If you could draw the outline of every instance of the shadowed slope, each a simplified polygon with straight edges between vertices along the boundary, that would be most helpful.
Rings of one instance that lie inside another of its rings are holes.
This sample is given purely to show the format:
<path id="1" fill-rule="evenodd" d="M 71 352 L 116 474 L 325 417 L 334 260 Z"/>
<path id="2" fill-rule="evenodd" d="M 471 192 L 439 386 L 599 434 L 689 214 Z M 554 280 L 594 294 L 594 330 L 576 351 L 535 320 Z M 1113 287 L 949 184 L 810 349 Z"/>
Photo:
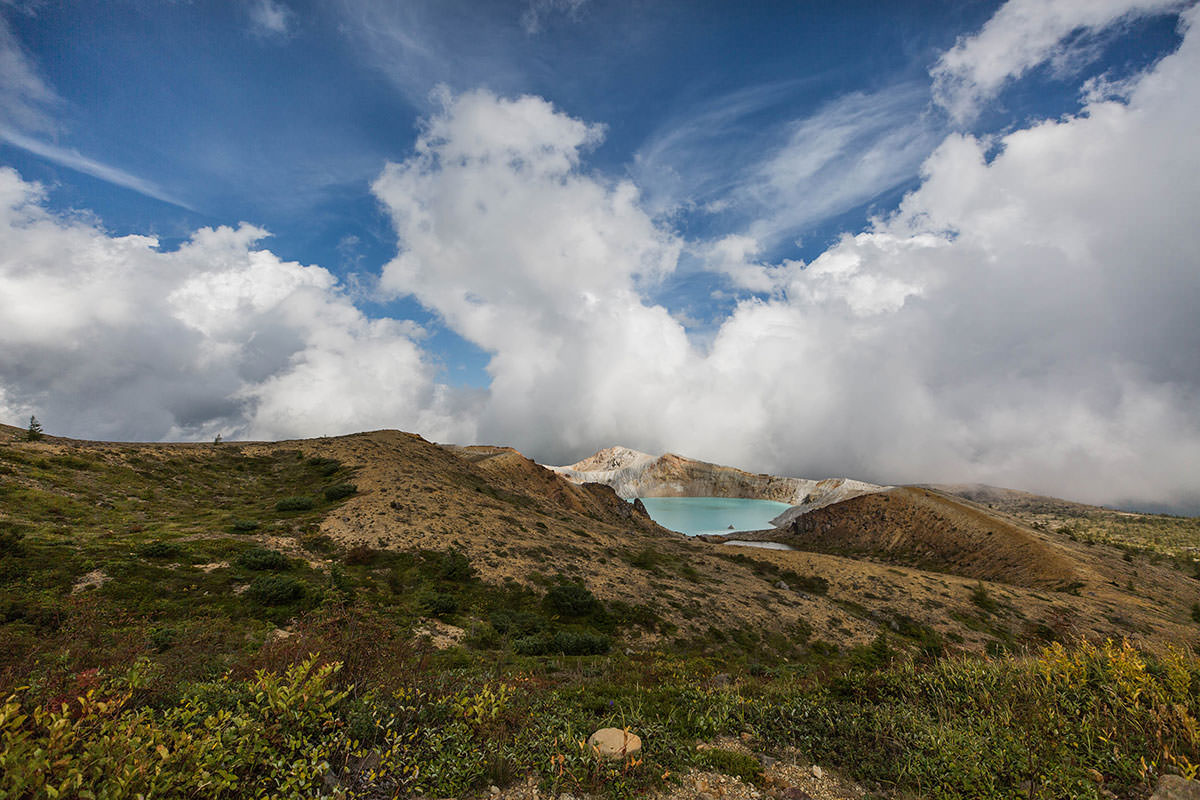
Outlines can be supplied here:
<path id="1" fill-rule="evenodd" d="M 1080 579 L 1076 565 L 1032 531 L 977 507 L 922 488 L 906 487 L 857 497 L 813 511 L 795 519 L 782 535 L 770 537 L 802 549 L 852 556 L 871 556 L 894 563 L 969 577 L 1027 586 L 1060 587 Z"/>

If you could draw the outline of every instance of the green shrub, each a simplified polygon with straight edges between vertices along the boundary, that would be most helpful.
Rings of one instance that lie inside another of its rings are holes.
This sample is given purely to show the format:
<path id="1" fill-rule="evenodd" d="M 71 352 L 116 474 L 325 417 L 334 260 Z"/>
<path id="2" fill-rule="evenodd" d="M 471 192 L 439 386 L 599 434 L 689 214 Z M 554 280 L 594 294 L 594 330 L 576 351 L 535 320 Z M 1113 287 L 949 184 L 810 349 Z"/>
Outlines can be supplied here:
<path id="1" fill-rule="evenodd" d="M 617 626 L 629 626 L 634 625 L 649 631 L 654 631 L 659 627 L 660 617 L 659 612 L 650 605 L 634 605 L 622 600 L 615 600 L 608 603 L 610 617 Z"/>
<path id="2" fill-rule="evenodd" d="M 261 547 L 254 547 L 239 554 L 235 560 L 236 565 L 244 568 L 257 571 L 276 570 L 287 570 L 290 566 L 290 561 L 284 554 L 277 551 Z"/>
<path id="3" fill-rule="evenodd" d="M 718 748 L 712 748 L 699 751 L 697 758 L 699 765 L 709 770 L 736 777 L 748 783 L 758 786 L 762 786 L 765 776 L 762 764 L 752 755 L 736 751 Z"/>
<path id="4" fill-rule="evenodd" d="M 306 593 L 305 585 L 297 579 L 286 575 L 271 574 L 257 577 L 252 581 L 246 593 L 250 598 L 264 605 L 284 605 L 295 602 L 303 598 Z"/>
<path id="5" fill-rule="evenodd" d="M 179 544 L 172 542 L 166 542 L 161 540 L 147 543 L 139 547 L 137 551 L 142 557 L 151 558 L 171 558 L 180 556 L 183 552 L 183 548 Z"/>
<path id="6" fill-rule="evenodd" d="M 149 636 L 149 642 L 156 652 L 162 653 L 171 647 L 177 637 L 177 631 L 169 627 L 156 627 L 151 629 Z"/>
<path id="7" fill-rule="evenodd" d="M 995 599 L 991 596 L 987 588 L 980 582 L 971 590 L 971 601 L 987 615 L 995 613 L 999 610 L 999 605 Z"/>
<path id="8" fill-rule="evenodd" d="M 326 488 L 323 493 L 325 499 L 331 502 L 341 500 L 354 495 L 357 491 L 356 485 L 347 483 L 339 483 Z"/>
<path id="9" fill-rule="evenodd" d="M 331 476 L 337 472 L 341 466 L 341 462 L 335 459 L 322 457 L 315 457 L 307 460 L 306 464 L 314 468 L 323 476 Z"/>
<path id="10" fill-rule="evenodd" d="M 359 543 L 349 548 L 342 557 L 343 563 L 354 566 L 367 566 L 375 563 L 381 554 L 381 551 L 364 544 Z"/>
<path id="11" fill-rule="evenodd" d="M 260 523 L 256 520 L 240 519 L 234 519 L 230 525 L 231 530 L 236 533 L 247 533 L 255 531 L 260 527 Z"/>
<path id="12" fill-rule="evenodd" d="M 513 650 L 520 655 L 550 655 L 554 654 L 571 655 L 596 655 L 608 652 L 611 643 L 607 636 L 587 631 L 579 631 L 561 630 L 553 633 L 545 632 L 519 638 L 513 641 Z"/>
<path id="13" fill-rule="evenodd" d="M 598 609 L 599 603 L 591 591 L 581 584 L 560 584 L 550 588 L 544 599 L 544 605 L 549 612 L 570 618 L 582 618 L 590 615 Z"/>
<path id="14" fill-rule="evenodd" d="M 25 526 L 5 521 L 0 521 L 0 557 L 20 557 L 26 555 L 27 549 L 24 541 L 25 533 Z"/>
<path id="15" fill-rule="evenodd" d="M 277 511 L 284 512 L 299 512 L 312 510 L 315 506 L 315 502 L 311 497 L 305 496 L 292 496 L 281 499 L 277 502 L 275 507 Z"/>
<path id="16" fill-rule="evenodd" d="M 314 553 L 325 554 L 331 554 L 337 549 L 337 545 L 329 535 L 320 533 L 301 535 L 300 542 L 301 546 L 306 550 Z"/>
<path id="17" fill-rule="evenodd" d="M 446 551 L 441 556 L 438 576 L 444 580 L 461 583 L 467 582 L 474 578 L 476 573 L 468 558 L 463 554 L 456 551 Z"/>
<path id="18" fill-rule="evenodd" d="M 662 556 L 657 551 L 649 547 L 645 547 L 629 559 L 629 563 L 635 567 L 653 572 L 657 572 L 657 566 L 662 560 Z"/>
<path id="19" fill-rule="evenodd" d="M 459 605 L 457 598 L 450 594 L 437 592 L 425 596 L 423 604 L 427 612 L 439 618 L 452 615 L 458 611 Z"/>
<path id="20" fill-rule="evenodd" d="M 781 572 L 781 577 L 792 589 L 815 595 L 823 596 L 827 595 L 830 587 L 829 581 L 823 577 L 814 575 L 808 576 L 789 571 Z"/>
<path id="21" fill-rule="evenodd" d="M 512 612 L 505 610 L 500 610 L 492 613 L 489 617 L 490 624 L 499 634 L 511 634 L 515 636 L 526 636 L 540 632 L 546 629 L 547 621 L 539 615 L 524 611 Z"/>
<path id="22" fill-rule="evenodd" d="M 66 454 L 53 456 L 48 459 L 50 463 L 70 469 L 85 471 L 95 469 L 96 465 L 94 462 L 83 458 Z"/>

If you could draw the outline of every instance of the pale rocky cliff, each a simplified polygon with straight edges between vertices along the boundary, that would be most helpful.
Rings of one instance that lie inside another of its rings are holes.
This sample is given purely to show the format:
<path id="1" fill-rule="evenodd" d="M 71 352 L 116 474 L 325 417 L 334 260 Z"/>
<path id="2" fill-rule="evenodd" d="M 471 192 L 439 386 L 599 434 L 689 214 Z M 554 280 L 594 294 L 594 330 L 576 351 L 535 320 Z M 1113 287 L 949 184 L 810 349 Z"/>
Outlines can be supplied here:
<path id="1" fill-rule="evenodd" d="M 735 497 L 771 500 L 794 506 L 774 521 L 781 525 L 810 510 L 887 488 L 844 478 L 816 480 L 750 473 L 735 468 L 708 463 L 670 454 L 658 457 L 620 446 L 605 449 L 575 464 L 548 468 L 576 483 L 596 482 L 611 486 L 622 498 L 690 496 Z"/>

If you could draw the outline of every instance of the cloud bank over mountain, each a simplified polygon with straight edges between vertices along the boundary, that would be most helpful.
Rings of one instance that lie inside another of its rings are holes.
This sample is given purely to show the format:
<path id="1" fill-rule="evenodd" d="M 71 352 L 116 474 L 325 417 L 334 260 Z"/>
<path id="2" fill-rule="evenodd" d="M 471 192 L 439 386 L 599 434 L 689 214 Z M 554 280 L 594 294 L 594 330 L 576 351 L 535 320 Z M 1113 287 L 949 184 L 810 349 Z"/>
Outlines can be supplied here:
<path id="1" fill-rule="evenodd" d="M 1179 48 L 1128 81 L 1089 84 L 1081 112 L 990 136 L 947 133 L 920 167 L 920 181 L 893 212 L 841 238 L 811 262 L 755 260 L 781 220 L 821 204 L 784 177 L 805 167 L 795 150 L 766 189 L 781 208 L 719 241 L 690 238 L 648 208 L 637 182 L 588 167 L 607 134 L 602 122 L 579 119 L 539 96 L 505 97 L 483 89 L 441 94 L 409 157 L 387 165 L 371 187 L 396 232 L 399 253 L 378 273 L 378 298 L 414 297 L 455 332 L 490 355 L 486 391 L 445 386 L 418 325 L 364 314 L 327 269 L 285 261 L 260 244 L 267 233 L 250 225 L 199 230 L 176 252 L 161 252 L 150 237 L 109 235 L 93 219 L 50 214 L 36 186 L 0 169 L 0 415 L 11 422 L 37 412 L 53 431 L 116 438 L 282 437 L 399 426 L 442 441 L 508 443 L 547 463 L 568 463 L 611 443 L 797 476 L 847 475 L 876 482 L 988 482 L 1089 501 L 1200 509 L 1200 328 L 1195 322 L 1200 302 L 1200 147 L 1200 10 L 1194 5 L 1179 17 L 1184 34 Z M 1013 0 L 976 37 L 962 40 L 932 69 L 934 97 L 959 120 L 1007 81 L 1079 44 L 1068 36 L 1178 4 L 1083 4 L 1057 3 L 1053 20 L 1034 20 Z M 708 253 L 707 265 L 747 292 L 703 342 L 656 295 L 656 288 L 677 275 L 688 251 Z M 1014 56 L 1007 39 L 1028 28 L 1029 47 Z"/>

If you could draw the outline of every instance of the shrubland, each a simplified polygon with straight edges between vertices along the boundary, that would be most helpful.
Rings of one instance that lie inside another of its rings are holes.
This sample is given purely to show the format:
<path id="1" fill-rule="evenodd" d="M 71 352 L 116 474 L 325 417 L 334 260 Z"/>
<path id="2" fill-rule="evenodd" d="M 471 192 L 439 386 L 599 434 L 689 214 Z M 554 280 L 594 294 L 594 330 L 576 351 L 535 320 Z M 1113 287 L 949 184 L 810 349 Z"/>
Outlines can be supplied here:
<path id="1" fill-rule="evenodd" d="M 0 797 L 246 796 L 295 797 L 467 796 L 534 777 L 546 790 L 638 798 L 692 768 L 714 770 L 765 786 L 760 756 L 809 760 L 834 767 L 877 796 L 951 798 L 1143 796 L 1160 773 L 1195 774 L 1200 758 L 1200 659 L 1183 646 L 1142 649 L 1124 641 L 1019 642 L 992 656 L 950 651 L 937 632 L 913 619 L 896 617 L 869 646 L 849 647 L 811 637 L 809 629 L 750 630 L 715 621 L 703 635 L 682 636 L 651 601 L 600 599 L 579 579 L 548 570 L 529 582 L 487 582 L 468 557 L 452 548 L 403 550 L 335 542 L 320 531 L 320 520 L 355 495 L 354 466 L 284 447 L 248 449 L 225 445 L 165 452 L 133 448 L 63 453 L 0 445 Z M 629 728 L 646 744 L 637 758 L 604 762 L 584 744 L 588 734 L 600 727 Z M 826 579 L 754 564 L 770 579 L 825 597 Z M 637 570 L 681 571 L 673 556 L 648 548 L 631 551 L 627 560 Z M 997 600 L 980 582 L 970 601 L 985 617 L 996 612 Z M 439 626 L 461 634 L 438 648 L 417 632 Z M 727 738 L 742 742 L 744 751 L 698 746 Z"/>

